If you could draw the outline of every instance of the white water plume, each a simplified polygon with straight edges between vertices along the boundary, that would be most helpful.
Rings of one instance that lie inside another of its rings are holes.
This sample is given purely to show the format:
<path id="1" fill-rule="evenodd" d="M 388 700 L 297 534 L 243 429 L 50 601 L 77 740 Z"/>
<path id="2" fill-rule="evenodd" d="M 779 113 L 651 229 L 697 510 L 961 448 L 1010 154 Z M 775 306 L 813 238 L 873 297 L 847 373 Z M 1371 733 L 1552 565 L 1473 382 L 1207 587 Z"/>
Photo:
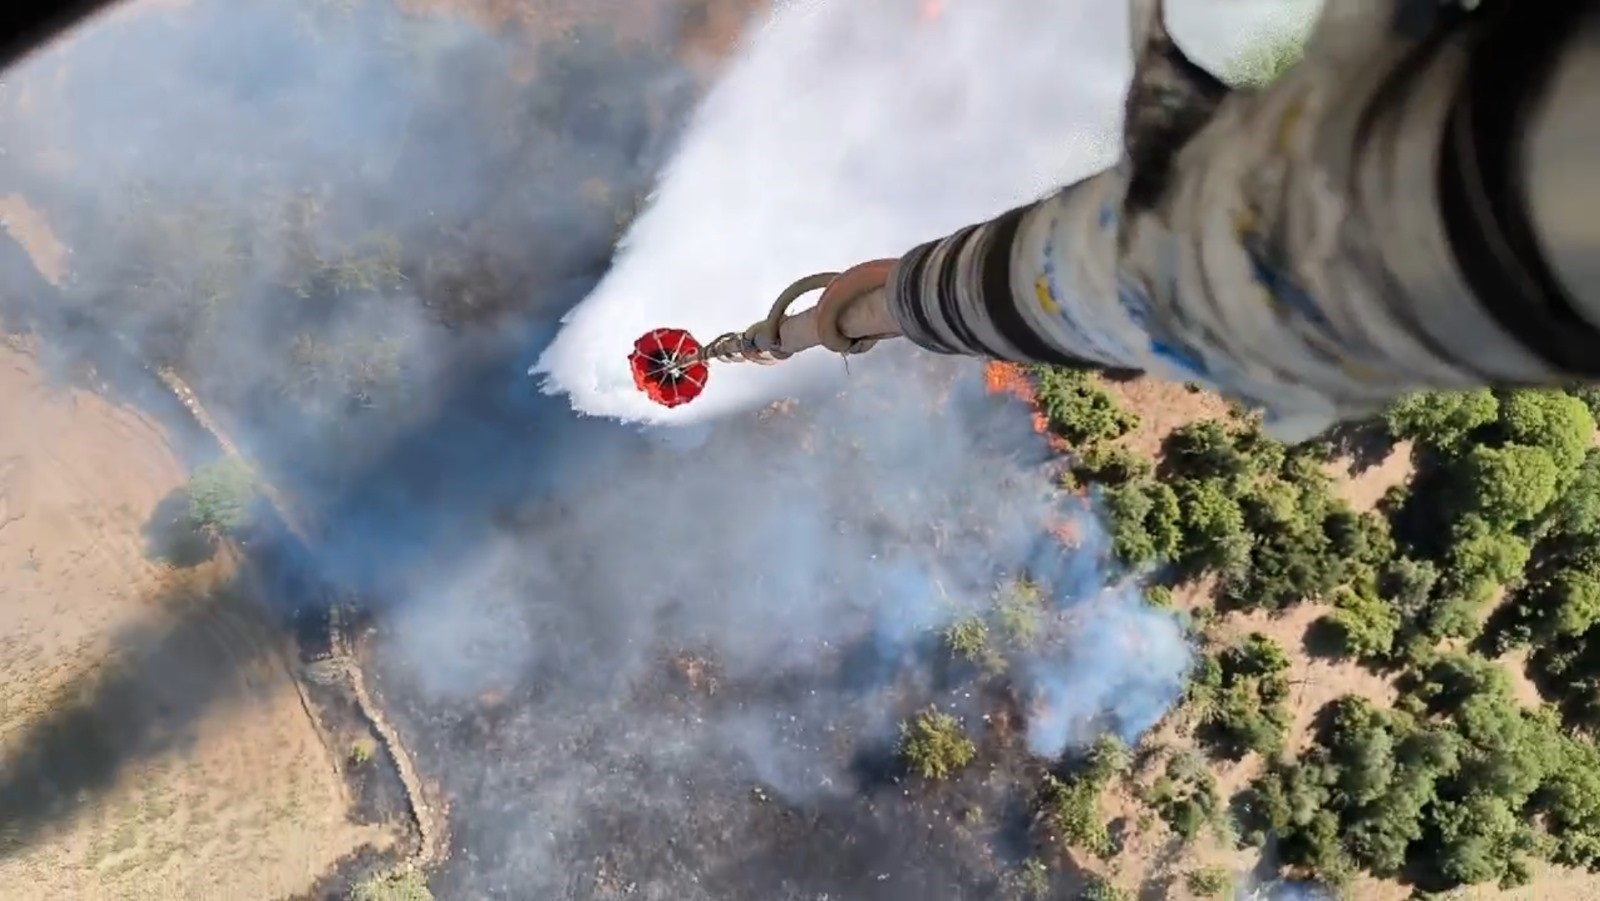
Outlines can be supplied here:
<path id="1" fill-rule="evenodd" d="M 565 327 L 534 368 L 550 392 L 566 392 L 579 412 L 654 423 L 698 422 L 827 383 L 844 373 L 839 360 L 819 351 L 771 368 L 718 366 L 704 395 L 695 404 L 670 410 L 654 406 L 634 389 L 625 361 L 633 339 L 654 326 L 685 327 L 704 340 L 759 320 L 776 294 L 797 277 L 889 255 L 1046 193 L 1053 187 L 1088 174 L 1114 160 L 1122 94 L 1131 69 L 1125 4 L 1103 0 L 878 0 L 821 0 L 786 4 L 752 30 L 750 41 L 700 107 L 649 205 L 627 233 L 609 275 L 567 319 Z M 1216 68 L 1262 35 L 1308 26 L 1316 0 L 1195 0 L 1171 4 L 1171 29 L 1199 63 Z"/>

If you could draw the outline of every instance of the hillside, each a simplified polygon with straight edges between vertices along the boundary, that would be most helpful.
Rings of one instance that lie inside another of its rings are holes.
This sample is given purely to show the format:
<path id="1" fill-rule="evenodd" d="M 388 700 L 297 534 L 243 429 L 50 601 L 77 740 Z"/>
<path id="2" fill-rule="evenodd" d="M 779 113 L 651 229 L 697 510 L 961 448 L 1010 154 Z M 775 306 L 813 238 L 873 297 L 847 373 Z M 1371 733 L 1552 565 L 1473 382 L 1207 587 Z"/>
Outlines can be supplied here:
<path id="1" fill-rule="evenodd" d="M 1593 857 L 1591 692 L 1586 652 L 1600 609 L 1593 606 L 1593 473 L 1600 464 L 1588 394 L 1553 392 L 1424 396 L 1399 402 L 1387 418 L 1299 448 L 1286 448 L 1264 437 L 1252 419 L 1186 387 L 1138 381 L 1113 384 L 1079 374 L 1039 371 L 1025 388 L 1022 372 L 992 374 L 990 381 L 1032 400 L 1066 465 L 1065 482 L 1100 497 L 1118 558 L 1144 581 L 1151 599 L 1187 620 L 1201 653 L 1185 702 L 1134 747 L 1128 768 L 1094 782 L 1095 806 L 1076 815 L 1108 824 L 1066 838 L 1074 857 L 1125 891 L 1219 898 L 1231 887 L 1285 877 L 1319 880 L 1352 898 L 1396 898 L 1461 886 L 1469 897 L 1595 897 L 1600 880 L 1584 872 Z"/>

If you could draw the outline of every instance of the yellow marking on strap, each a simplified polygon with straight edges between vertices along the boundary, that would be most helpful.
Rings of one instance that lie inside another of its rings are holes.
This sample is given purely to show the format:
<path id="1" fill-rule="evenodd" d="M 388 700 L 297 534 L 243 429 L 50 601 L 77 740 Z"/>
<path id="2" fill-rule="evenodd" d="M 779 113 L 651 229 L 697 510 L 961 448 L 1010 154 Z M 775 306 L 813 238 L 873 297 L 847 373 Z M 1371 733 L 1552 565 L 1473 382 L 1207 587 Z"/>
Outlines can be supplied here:
<path id="1" fill-rule="evenodd" d="M 1036 295 L 1039 305 L 1047 312 L 1053 314 L 1059 313 L 1060 308 L 1052 293 L 1048 278 L 1041 276 L 1036 279 L 1035 286 Z"/>

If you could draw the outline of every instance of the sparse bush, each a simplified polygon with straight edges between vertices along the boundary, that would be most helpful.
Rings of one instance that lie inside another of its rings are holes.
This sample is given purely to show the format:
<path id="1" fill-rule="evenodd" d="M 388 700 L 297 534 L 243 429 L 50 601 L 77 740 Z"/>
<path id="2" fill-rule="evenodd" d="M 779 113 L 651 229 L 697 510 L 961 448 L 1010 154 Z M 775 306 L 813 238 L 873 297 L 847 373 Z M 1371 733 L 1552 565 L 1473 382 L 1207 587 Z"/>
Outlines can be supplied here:
<path id="1" fill-rule="evenodd" d="M 373 294 L 397 291 L 405 285 L 406 278 L 401 268 L 401 245 L 393 236 L 375 235 L 335 255 L 325 257 L 318 252 L 313 243 L 301 242 L 293 248 L 296 252 L 292 270 L 294 274 L 287 286 L 302 298 L 368 293 Z"/>
<path id="2" fill-rule="evenodd" d="M 433 901 L 433 895 L 428 887 L 425 876 L 420 871 L 410 868 L 383 874 L 373 875 L 357 885 L 350 894 L 350 901 Z"/>
<path id="3" fill-rule="evenodd" d="M 976 753 L 976 746 L 965 734 L 958 719 L 930 707 L 901 726 L 901 753 L 912 771 L 926 779 L 939 780 L 950 778 L 972 761 Z"/>
<path id="4" fill-rule="evenodd" d="M 1080 901 L 1132 901 L 1133 894 L 1114 885 L 1104 877 L 1091 873 L 1087 878 L 1086 883 L 1079 896 Z"/>
<path id="5" fill-rule="evenodd" d="M 1189 872 L 1185 879 L 1188 890 L 1196 896 L 1207 898 L 1224 898 L 1232 892 L 1232 879 L 1227 871 L 1219 867 L 1208 867 Z"/>
<path id="6" fill-rule="evenodd" d="M 1115 735 L 1108 733 L 1098 736 L 1086 753 L 1084 760 L 1085 766 L 1083 777 L 1094 783 L 1102 786 L 1126 771 L 1131 762 L 1131 752 L 1125 743 Z"/>
<path id="7" fill-rule="evenodd" d="M 1044 627 L 1045 599 L 1044 591 L 1037 585 L 1025 580 L 1017 580 L 1004 588 L 997 599 L 996 610 L 999 627 L 1009 647 L 1021 650 L 1030 649 L 1038 643 Z"/>
<path id="8" fill-rule="evenodd" d="M 1197 838 L 1207 825 L 1214 824 L 1221 802 L 1215 778 L 1206 766 L 1205 761 L 1191 752 L 1183 751 L 1175 754 L 1169 759 L 1165 772 L 1151 788 L 1148 801 L 1172 830 L 1186 842 Z"/>
<path id="9" fill-rule="evenodd" d="M 229 456 L 199 469 L 192 476 L 187 487 L 190 520 L 196 529 L 214 534 L 228 533 L 249 524 L 251 507 L 258 497 L 259 483 L 255 473 L 248 464 L 236 457 Z"/>
<path id="10" fill-rule="evenodd" d="M 1018 870 L 1010 875 L 1008 881 L 1012 890 L 1011 894 L 1020 901 L 1046 901 L 1050 893 L 1050 876 L 1048 866 L 1037 858 L 1027 858 Z"/>
<path id="11" fill-rule="evenodd" d="M 1173 610 L 1177 605 L 1171 588 L 1163 585 L 1154 585 L 1145 590 L 1145 600 L 1152 607 L 1164 610 Z"/>
<path id="12" fill-rule="evenodd" d="M 376 745 L 372 740 L 363 738 L 352 743 L 348 756 L 350 764 L 357 767 L 364 766 L 372 761 L 376 752 Z"/>
<path id="13" fill-rule="evenodd" d="M 1204 727 L 1200 735 L 1212 752 L 1236 761 L 1252 751 L 1271 756 L 1281 748 L 1290 720 L 1286 704 L 1289 695 L 1288 658 L 1281 648 L 1264 635 L 1253 633 L 1241 644 L 1225 650 L 1213 661 L 1207 661 L 1196 674 L 1197 687 L 1191 696 L 1198 700 Z"/>
<path id="14" fill-rule="evenodd" d="M 1006 659 L 992 645 L 989 639 L 989 627 L 981 617 L 973 616 L 961 619 L 947 627 L 944 634 L 945 640 L 953 654 L 978 666 L 990 673 L 997 674 L 1006 670 Z"/>

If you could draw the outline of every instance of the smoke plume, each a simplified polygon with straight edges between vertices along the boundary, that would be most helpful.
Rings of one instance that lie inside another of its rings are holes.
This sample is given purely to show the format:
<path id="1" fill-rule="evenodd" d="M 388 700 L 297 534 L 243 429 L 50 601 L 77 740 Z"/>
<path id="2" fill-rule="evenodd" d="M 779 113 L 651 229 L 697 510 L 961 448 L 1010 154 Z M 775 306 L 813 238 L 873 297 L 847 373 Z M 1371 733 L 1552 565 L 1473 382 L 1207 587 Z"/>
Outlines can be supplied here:
<path id="1" fill-rule="evenodd" d="M 647 23 L 622 3 L 556 34 L 502 29 L 444 8 L 405 12 L 381 3 L 198 1 L 136 8 L 39 58 L 8 80 L 0 184 L 40 205 L 73 250 L 71 279 L 18 314 L 67 349 L 100 361 L 110 345 L 184 370 L 315 525 L 310 567 L 366 600 L 377 616 L 376 679 L 427 773 L 450 796 L 456 851 L 439 881 L 441 898 L 993 898 L 995 848 L 1021 854 L 1013 826 L 1030 815 L 1003 728 L 984 725 L 998 701 L 943 649 L 942 629 L 991 608 L 996 591 L 1022 578 L 1042 589 L 1041 640 L 1011 662 L 1029 751 L 1053 758 L 1110 729 L 1136 738 L 1177 698 L 1189 656 L 1179 625 L 1144 605 L 1135 586 L 1108 586 L 1093 516 L 1051 487 L 1048 452 L 1023 411 L 986 395 L 975 365 L 885 346 L 852 365 L 848 381 L 826 354 L 767 370 L 721 368 L 686 429 L 642 429 L 611 418 L 666 421 L 617 380 L 628 344 L 645 328 L 666 323 L 709 334 L 747 324 L 790 278 L 901 250 L 1104 164 L 1128 61 L 1118 3 L 946 2 L 933 22 L 907 2 L 792 4 L 761 26 L 692 116 L 693 78 L 680 59 L 682 4 L 654 3 Z M 891 766 L 897 722 L 930 702 L 958 715 L 989 757 L 953 790 L 1006 812 L 992 832 L 959 828 Z M 606 270 L 619 219 L 653 185 L 653 199 Z M 544 394 L 527 375 L 531 363 L 571 397 Z M 1075 519 L 1081 545 L 1068 548 L 1050 530 Z M 792 392 L 805 403 L 752 410 Z"/>

